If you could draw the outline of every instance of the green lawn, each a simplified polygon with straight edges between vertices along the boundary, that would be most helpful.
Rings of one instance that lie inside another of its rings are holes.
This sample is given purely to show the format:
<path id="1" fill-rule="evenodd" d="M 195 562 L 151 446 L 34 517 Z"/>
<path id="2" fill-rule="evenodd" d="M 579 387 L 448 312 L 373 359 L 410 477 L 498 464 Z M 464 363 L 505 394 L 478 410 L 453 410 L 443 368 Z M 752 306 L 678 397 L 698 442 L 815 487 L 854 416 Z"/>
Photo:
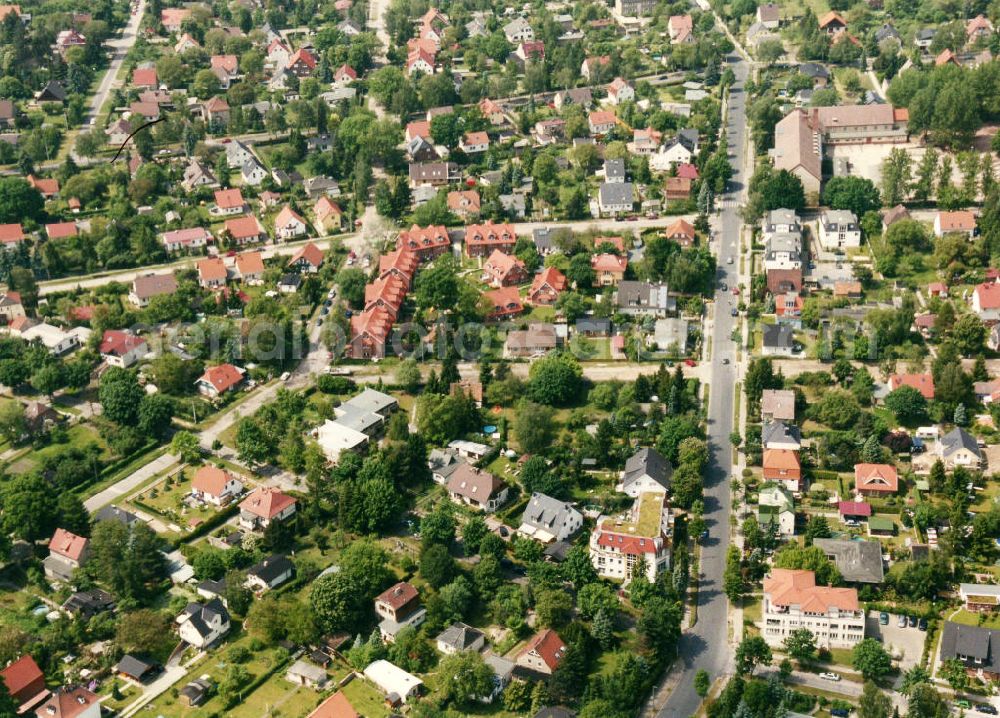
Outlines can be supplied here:
<path id="1" fill-rule="evenodd" d="M 357 713 L 368 718 L 384 718 L 389 715 L 389 711 L 386 707 L 382 696 L 375 687 L 362 679 L 356 678 L 341 689 L 352 705 Z"/>
<path id="2" fill-rule="evenodd" d="M 30 472 L 46 459 L 62 452 L 71 447 L 79 448 L 91 443 L 96 444 L 102 449 L 102 460 L 110 459 L 110 453 L 106 443 L 95 429 L 87 424 L 76 424 L 68 429 L 66 433 L 67 439 L 65 443 L 53 443 L 37 451 L 33 450 L 3 468 L 8 473 L 18 474 Z"/>
<path id="3" fill-rule="evenodd" d="M 992 629 L 1000 629 L 1000 617 L 996 614 L 977 614 L 964 609 L 961 609 L 948 618 L 950 621 L 971 626 L 980 626 Z"/>

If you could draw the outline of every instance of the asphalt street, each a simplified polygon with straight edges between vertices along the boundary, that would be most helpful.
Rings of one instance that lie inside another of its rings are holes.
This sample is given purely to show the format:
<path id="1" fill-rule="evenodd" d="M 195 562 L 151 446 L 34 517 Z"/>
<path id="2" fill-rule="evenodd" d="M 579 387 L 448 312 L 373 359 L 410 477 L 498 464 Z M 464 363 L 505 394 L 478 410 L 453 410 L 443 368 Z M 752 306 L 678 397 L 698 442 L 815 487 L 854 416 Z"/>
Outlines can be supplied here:
<path id="1" fill-rule="evenodd" d="M 676 686 L 658 715 L 671 718 L 688 718 L 696 713 L 701 701 L 694 688 L 693 680 L 696 672 L 703 669 L 714 679 L 728 671 L 731 657 L 728 629 L 728 601 L 723 590 L 723 576 L 729 539 L 730 485 L 732 466 L 732 452 L 729 436 L 733 429 L 736 346 L 730 336 L 739 319 L 731 316 L 731 309 L 739 300 L 730 291 L 739 284 L 739 243 L 742 220 L 739 214 L 739 208 L 748 178 L 744 176 L 746 131 L 744 84 L 749 74 L 749 64 L 735 52 L 726 60 L 737 78 L 730 95 L 727 130 L 734 157 L 731 161 L 734 172 L 728 192 L 717 199 L 720 210 L 720 238 L 718 244 L 718 278 L 712 334 L 713 350 L 709 380 L 708 437 L 710 453 L 710 465 L 704 479 L 705 517 L 711 534 L 702 549 L 696 625 L 682 636 L 679 647 L 679 664 L 673 669 L 682 671 Z M 722 289 L 723 282 L 731 289 Z M 726 264 L 730 256 L 734 263 Z"/>

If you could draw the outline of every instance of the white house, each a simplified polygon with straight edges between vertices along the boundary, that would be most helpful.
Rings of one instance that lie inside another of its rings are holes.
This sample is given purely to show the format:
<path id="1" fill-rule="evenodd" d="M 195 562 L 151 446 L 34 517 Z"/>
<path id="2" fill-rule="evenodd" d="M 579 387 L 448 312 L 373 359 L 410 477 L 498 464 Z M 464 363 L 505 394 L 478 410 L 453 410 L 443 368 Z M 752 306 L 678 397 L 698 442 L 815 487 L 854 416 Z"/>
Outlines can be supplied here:
<path id="1" fill-rule="evenodd" d="M 268 557 L 247 569 L 246 587 L 258 594 L 277 587 L 292 579 L 294 572 L 294 565 L 288 558 L 279 554 Z"/>
<path id="2" fill-rule="evenodd" d="M 268 175 L 267 171 L 254 157 L 243 164 L 241 170 L 241 177 L 244 184 L 251 186 L 255 186 L 259 185 L 265 180 Z"/>
<path id="3" fill-rule="evenodd" d="M 764 579 L 761 632 L 766 642 L 772 646 L 781 646 L 789 635 L 797 629 L 806 628 L 811 631 L 818 647 L 850 649 L 865 638 L 865 612 L 859 603 L 856 589 L 817 586 L 814 572 L 806 570 L 772 569 L 771 575 Z"/>
<path id="4" fill-rule="evenodd" d="M 208 465 L 199 468 L 192 479 L 191 490 L 191 495 L 199 500 L 220 507 L 228 505 L 232 500 L 242 494 L 244 490 L 244 486 L 241 480 L 224 469 Z"/>
<path id="5" fill-rule="evenodd" d="M 635 92 L 632 86 L 623 78 L 618 77 L 608 86 L 608 97 L 611 102 L 616 105 L 626 102 L 635 100 Z"/>
<path id="6" fill-rule="evenodd" d="M 223 141 L 225 146 L 227 164 L 230 169 L 242 168 L 248 162 L 257 160 L 252 151 L 243 142 L 233 139 L 228 139 Z"/>
<path id="7" fill-rule="evenodd" d="M 189 603 L 182 613 L 175 619 L 181 639 L 193 646 L 200 649 L 210 647 L 219 641 L 230 630 L 230 617 L 227 610 L 220 600 L 216 598 L 204 604 Z"/>
<path id="8" fill-rule="evenodd" d="M 643 492 L 635 501 L 631 510 L 625 516 L 601 517 L 590 537 L 589 554 L 592 564 L 599 575 L 603 577 L 628 582 L 640 564 L 644 567 L 646 577 L 652 582 L 656 580 L 657 574 L 670 569 L 669 511 L 666 501 L 666 492 Z"/>
<path id="9" fill-rule="evenodd" d="M 777 483 L 767 483 L 759 491 L 757 519 L 760 525 L 765 526 L 770 522 L 774 522 L 780 535 L 787 536 L 795 535 L 795 520 L 794 499 L 790 491 L 785 487 Z"/>
<path id="10" fill-rule="evenodd" d="M 278 238 L 288 240 L 306 236 L 308 226 L 305 220 L 287 204 L 279 212 L 275 219 L 275 233 Z"/>
<path id="11" fill-rule="evenodd" d="M 524 17 L 518 17 L 504 26 L 503 31 L 508 42 L 515 45 L 521 42 L 534 40 L 535 37 L 534 32 L 529 22 Z"/>
<path id="12" fill-rule="evenodd" d="M 861 229 L 856 216 L 848 210 L 827 210 L 820 216 L 818 237 L 821 246 L 828 251 L 847 248 L 859 247 L 861 243 Z"/>
<path id="13" fill-rule="evenodd" d="M 992 282 L 978 284 L 973 291 L 971 299 L 971 306 L 974 313 L 985 322 L 993 322 L 1000 321 L 1000 284 Z"/>
<path id="14" fill-rule="evenodd" d="M 387 697 L 395 696 L 397 700 L 404 703 L 410 698 L 418 696 L 423 684 L 421 680 L 386 660 L 377 660 L 364 669 L 364 675 L 382 691 Z"/>
<path id="15" fill-rule="evenodd" d="M 578 531 L 583 526 L 583 515 L 570 504 L 535 491 L 531 497 L 522 516 L 521 524 L 517 531 L 522 535 L 546 543 L 565 540 Z"/>
<path id="16" fill-rule="evenodd" d="M 669 461 L 665 458 L 654 448 L 640 448 L 627 460 L 624 469 L 620 475 L 616 490 L 634 498 L 645 492 L 654 491 L 670 491 L 670 479 L 673 471 Z"/>
<path id="17" fill-rule="evenodd" d="M 128 368 L 135 364 L 149 352 L 149 348 L 145 339 L 130 332 L 119 330 L 106 330 L 103 335 L 99 350 L 102 358 L 108 365 L 123 368 Z"/>
<path id="18" fill-rule="evenodd" d="M 604 182 L 600 185 L 597 204 L 600 215 L 612 215 L 632 212 L 635 200 L 634 185 L 630 182 Z"/>

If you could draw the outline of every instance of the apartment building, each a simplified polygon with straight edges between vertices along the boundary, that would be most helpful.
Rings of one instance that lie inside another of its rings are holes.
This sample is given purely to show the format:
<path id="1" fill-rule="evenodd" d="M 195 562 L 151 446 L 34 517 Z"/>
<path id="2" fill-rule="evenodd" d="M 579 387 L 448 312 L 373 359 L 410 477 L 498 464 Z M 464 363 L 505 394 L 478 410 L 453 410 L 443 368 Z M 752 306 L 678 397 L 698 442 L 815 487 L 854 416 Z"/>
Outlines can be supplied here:
<path id="1" fill-rule="evenodd" d="M 774 569 L 763 583 L 762 634 L 769 645 L 780 646 L 791 633 L 800 628 L 807 628 L 814 634 L 818 648 L 851 648 L 865 638 L 865 614 L 859 602 L 856 589 L 816 586 L 815 572 L 807 570 Z"/>

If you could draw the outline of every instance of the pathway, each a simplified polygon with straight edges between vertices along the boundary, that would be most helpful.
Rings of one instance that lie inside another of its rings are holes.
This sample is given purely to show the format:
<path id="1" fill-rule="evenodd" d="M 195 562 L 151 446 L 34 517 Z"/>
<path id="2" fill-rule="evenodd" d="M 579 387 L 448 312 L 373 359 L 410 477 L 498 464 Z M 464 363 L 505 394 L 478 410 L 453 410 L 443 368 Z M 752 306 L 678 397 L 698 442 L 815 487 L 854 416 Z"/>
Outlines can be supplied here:
<path id="1" fill-rule="evenodd" d="M 134 490 L 157 474 L 180 460 L 178 455 L 167 453 L 148 463 L 118 482 L 87 499 L 83 504 L 90 513 L 94 513 L 101 508 L 114 502 L 117 498 Z"/>

